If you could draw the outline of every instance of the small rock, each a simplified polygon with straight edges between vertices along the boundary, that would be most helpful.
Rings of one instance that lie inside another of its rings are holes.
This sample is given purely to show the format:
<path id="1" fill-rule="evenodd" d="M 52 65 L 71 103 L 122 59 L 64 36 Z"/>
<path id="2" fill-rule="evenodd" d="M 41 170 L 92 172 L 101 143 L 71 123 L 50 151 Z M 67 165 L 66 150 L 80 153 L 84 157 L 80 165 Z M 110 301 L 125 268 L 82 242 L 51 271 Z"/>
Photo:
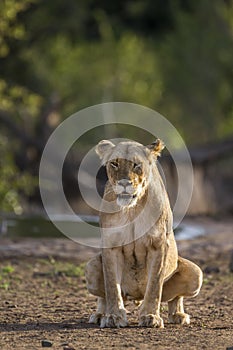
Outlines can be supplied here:
<path id="1" fill-rule="evenodd" d="M 63 346 L 63 350 L 75 350 L 75 349 L 69 342 L 65 342 L 61 344 Z"/>
<path id="2" fill-rule="evenodd" d="M 52 347 L 53 343 L 51 341 L 47 340 L 42 340 L 41 343 L 42 347 Z"/>
<path id="3" fill-rule="evenodd" d="M 208 266 L 204 269 L 204 273 L 208 274 L 215 273 L 219 273 L 220 271 L 219 267 L 215 266 Z"/>

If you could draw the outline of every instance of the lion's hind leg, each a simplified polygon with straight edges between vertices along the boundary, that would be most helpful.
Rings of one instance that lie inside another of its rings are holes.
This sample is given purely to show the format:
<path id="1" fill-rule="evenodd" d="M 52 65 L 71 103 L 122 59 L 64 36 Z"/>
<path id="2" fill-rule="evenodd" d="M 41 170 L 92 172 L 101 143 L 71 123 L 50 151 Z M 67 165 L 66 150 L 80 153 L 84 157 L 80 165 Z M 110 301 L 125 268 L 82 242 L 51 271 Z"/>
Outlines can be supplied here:
<path id="1" fill-rule="evenodd" d="M 190 316 L 184 312 L 183 301 L 183 297 L 177 297 L 171 301 L 168 302 L 168 319 L 169 323 L 182 324 L 182 325 L 186 324 L 190 324 Z"/>
<path id="2" fill-rule="evenodd" d="M 162 301 L 168 301 L 169 323 L 190 324 L 190 319 L 189 315 L 184 312 L 183 301 L 184 297 L 195 297 L 199 293 L 202 283 L 202 271 L 197 265 L 186 259 L 179 257 L 178 260 L 178 266 L 177 270 L 173 276 L 169 280 L 165 282 L 163 288 Z"/>
<path id="3" fill-rule="evenodd" d="M 101 320 L 104 314 L 105 314 L 105 310 L 106 306 L 105 299 L 100 297 L 98 297 L 97 305 L 97 309 L 95 313 L 94 313 L 90 316 L 89 323 L 96 324 L 100 325 L 101 324 Z"/>

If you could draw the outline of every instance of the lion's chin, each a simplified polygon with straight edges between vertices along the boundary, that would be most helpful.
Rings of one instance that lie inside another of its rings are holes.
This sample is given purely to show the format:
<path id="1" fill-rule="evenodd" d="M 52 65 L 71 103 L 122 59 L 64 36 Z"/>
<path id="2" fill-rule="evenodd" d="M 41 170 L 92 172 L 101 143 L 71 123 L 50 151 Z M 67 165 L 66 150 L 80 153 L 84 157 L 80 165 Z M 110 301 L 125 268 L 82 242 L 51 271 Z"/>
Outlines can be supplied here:
<path id="1" fill-rule="evenodd" d="M 135 205 L 137 201 L 137 196 L 136 194 L 132 195 L 130 194 L 118 194 L 117 197 L 117 202 L 118 206 L 123 207 L 131 207 Z"/>

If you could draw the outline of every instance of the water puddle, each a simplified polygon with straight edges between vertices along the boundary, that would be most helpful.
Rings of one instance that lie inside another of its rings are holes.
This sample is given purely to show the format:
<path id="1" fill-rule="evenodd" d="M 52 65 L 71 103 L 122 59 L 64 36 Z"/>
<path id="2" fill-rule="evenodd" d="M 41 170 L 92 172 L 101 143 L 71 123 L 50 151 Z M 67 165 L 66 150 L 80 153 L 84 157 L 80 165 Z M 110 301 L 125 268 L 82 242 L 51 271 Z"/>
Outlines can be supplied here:
<path id="1" fill-rule="evenodd" d="M 31 217 L 14 217 L 12 216 L 8 218 L 0 219 L 0 236 L 3 236 L 11 238 L 18 237 L 43 238 L 61 238 L 65 236 L 55 227 L 51 221 L 44 217 L 39 216 Z M 83 234 L 83 221 L 95 226 L 98 226 L 99 220 L 98 216 L 84 215 L 77 216 L 67 215 L 54 215 L 53 220 L 56 222 L 61 222 L 68 225 L 75 225 L 77 228 L 77 238 L 80 237 L 85 238 Z M 176 240 L 180 240 L 193 239 L 199 236 L 203 236 L 205 232 L 204 228 L 201 225 L 181 223 L 174 231 L 175 231 Z M 87 238 L 91 238 L 88 234 L 87 232 Z"/>

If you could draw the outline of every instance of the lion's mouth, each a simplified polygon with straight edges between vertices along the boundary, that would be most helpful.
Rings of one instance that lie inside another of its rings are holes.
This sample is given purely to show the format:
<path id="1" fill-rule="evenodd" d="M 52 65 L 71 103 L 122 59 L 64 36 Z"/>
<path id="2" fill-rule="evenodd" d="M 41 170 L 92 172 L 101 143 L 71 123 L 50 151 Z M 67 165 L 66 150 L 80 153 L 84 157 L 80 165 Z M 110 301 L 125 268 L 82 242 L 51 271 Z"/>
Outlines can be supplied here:
<path id="1" fill-rule="evenodd" d="M 132 205 L 132 204 L 135 200 L 137 196 L 137 194 L 130 194 L 126 192 L 122 192 L 122 193 L 117 195 L 117 204 L 120 206 L 124 207 Z"/>
<path id="2" fill-rule="evenodd" d="M 118 194 L 118 198 L 128 199 L 132 198 L 132 199 L 136 198 L 137 194 L 130 194 L 126 192 L 122 192 L 124 193 Z"/>

